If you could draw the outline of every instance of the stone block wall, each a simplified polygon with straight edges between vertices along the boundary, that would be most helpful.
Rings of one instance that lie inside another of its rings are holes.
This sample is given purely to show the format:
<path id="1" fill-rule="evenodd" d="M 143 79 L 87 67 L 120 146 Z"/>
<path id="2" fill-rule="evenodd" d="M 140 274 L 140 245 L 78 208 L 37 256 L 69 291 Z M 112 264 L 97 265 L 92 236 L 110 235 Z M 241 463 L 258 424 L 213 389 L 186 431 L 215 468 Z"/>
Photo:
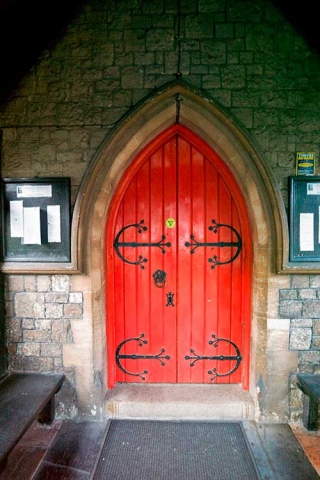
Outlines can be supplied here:
<path id="1" fill-rule="evenodd" d="M 24 372 L 55 373 L 64 373 L 67 379 L 59 395 L 64 399 L 60 406 L 60 415 L 76 415 L 75 371 L 73 367 L 66 366 L 64 362 L 63 345 L 73 343 L 72 320 L 82 321 L 83 315 L 83 294 L 79 292 L 71 292 L 71 286 L 70 277 L 63 275 L 14 275 L 6 277 L 5 286 L 6 317 L 6 340 L 9 366 L 9 370 Z"/>
<path id="2" fill-rule="evenodd" d="M 178 29 L 177 0 L 92 0 L 85 3 L 77 18 L 62 32 L 57 42 L 48 48 L 4 104 L 0 105 L 0 128 L 2 132 L 1 173 L 3 177 L 30 177 L 65 176 L 71 178 L 73 206 L 85 174 L 111 130 L 143 100 L 160 88 L 175 80 L 179 68 L 183 80 L 221 108 L 233 124 L 246 134 L 269 169 L 287 204 L 288 177 L 295 173 L 295 152 L 300 151 L 314 151 L 319 157 L 320 73 L 320 59 L 269 0 L 181 0 L 180 33 Z M 65 372 L 68 379 L 61 413 L 73 414 L 80 382 L 87 398 L 91 395 L 92 353 L 88 348 L 95 322 L 105 323 L 103 311 L 97 320 L 87 313 L 85 330 L 82 325 L 85 310 L 90 310 L 91 299 L 84 300 L 85 292 L 73 292 L 69 275 L 30 275 L 5 275 L 7 348 L 9 356 L 9 368 L 37 372 Z M 269 310 L 268 327 L 268 358 L 269 378 L 261 382 L 262 408 L 291 405 L 292 418 L 301 411 L 298 394 L 293 382 L 288 401 L 288 371 L 318 371 L 320 337 L 319 276 L 295 275 L 290 280 L 290 287 L 282 289 L 280 280 L 274 280 L 279 302 L 279 311 L 273 312 L 272 298 L 264 298 Z M 82 361 L 88 365 L 81 383 L 74 366 Z M 86 290 L 99 298 L 101 291 L 91 292 L 89 284 Z M 264 332 L 257 332 L 262 339 L 264 344 Z M 271 387 L 274 381 L 280 388 Z M 269 395 L 270 389 L 278 394 Z"/>
<path id="3" fill-rule="evenodd" d="M 2 160 L 2 174 L 9 177 L 56 176 L 71 176 L 73 203 L 86 169 L 106 136 L 123 116 L 155 90 L 174 80 L 179 69 L 183 80 L 221 106 L 239 126 L 249 132 L 275 174 L 286 203 L 288 186 L 287 177 L 295 172 L 295 151 L 314 151 L 319 141 L 318 119 L 319 59 L 309 49 L 306 43 L 274 7 L 271 1 L 182 0 L 180 29 L 178 33 L 177 2 L 161 0 L 92 0 L 86 3 L 79 15 L 61 36 L 60 41 L 46 50 L 6 104 L 0 106 L 0 127 L 3 131 Z"/>
<path id="4" fill-rule="evenodd" d="M 302 276 L 291 276 L 290 283 L 290 288 L 279 289 L 279 308 L 280 318 L 279 322 L 288 322 L 288 350 L 297 354 L 297 373 L 320 373 L 320 275 Z M 291 420 L 295 421 L 301 417 L 302 410 L 301 397 L 301 392 L 296 385 L 296 377 L 294 372 L 290 379 L 290 397 L 289 399 Z"/>

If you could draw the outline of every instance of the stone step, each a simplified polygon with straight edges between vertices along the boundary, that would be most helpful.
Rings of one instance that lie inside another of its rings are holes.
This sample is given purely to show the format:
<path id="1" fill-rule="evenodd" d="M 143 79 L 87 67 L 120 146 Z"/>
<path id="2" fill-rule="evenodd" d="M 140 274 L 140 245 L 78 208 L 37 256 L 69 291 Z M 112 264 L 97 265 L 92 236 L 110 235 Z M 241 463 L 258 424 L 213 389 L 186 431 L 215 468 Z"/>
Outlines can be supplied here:
<path id="1" fill-rule="evenodd" d="M 167 420 L 191 419 L 216 420 L 220 419 L 229 420 L 253 420 L 255 416 L 254 402 L 249 392 L 243 391 L 240 385 L 199 385 L 135 384 L 117 384 L 114 389 L 108 391 L 105 399 L 104 410 L 105 415 L 110 418 L 162 419 Z"/>

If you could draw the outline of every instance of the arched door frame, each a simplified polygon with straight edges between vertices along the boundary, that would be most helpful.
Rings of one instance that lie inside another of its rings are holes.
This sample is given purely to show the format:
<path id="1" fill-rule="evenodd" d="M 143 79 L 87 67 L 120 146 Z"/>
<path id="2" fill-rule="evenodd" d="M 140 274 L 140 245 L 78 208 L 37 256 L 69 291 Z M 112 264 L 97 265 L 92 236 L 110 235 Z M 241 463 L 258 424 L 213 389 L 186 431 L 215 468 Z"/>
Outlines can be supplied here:
<path id="1" fill-rule="evenodd" d="M 280 193 L 271 173 L 263 161 L 262 156 L 246 133 L 217 105 L 200 95 L 187 85 L 174 82 L 148 98 L 125 118 L 105 140 L 88 171 L 83 181 L 74 210 L 73 231 L 77 238 L 73 238 L 74 252 L 82 272 L 90 277 L 91 287 L 91 302 L 93 341 L 93 370 L 101 372 L 103 379 L 103 388 L 106 389 L 106 364 L 107 360 L 105 318 L 106 312 L 105 293 L 106 270 L 105 257 L 105 233 L 109 205 L 119 181 L 129 164 L 146 145 L 162 131 L 178 121 L 194 132 L 215 150 L 231 170 L 241 189 L 247 205 L 252 230 L 253 248 L 253 269 L 251 347 L 250 389 L 254 399 L 256 395 L 256 384 L 258 376 L 266 372 L 266 350 L 267 346 L 266 329 L 268 306 L 268 279 L 279 267 L 282 261 L 283 241 L 283 229 L 286 225 L 284 208 Z"/>

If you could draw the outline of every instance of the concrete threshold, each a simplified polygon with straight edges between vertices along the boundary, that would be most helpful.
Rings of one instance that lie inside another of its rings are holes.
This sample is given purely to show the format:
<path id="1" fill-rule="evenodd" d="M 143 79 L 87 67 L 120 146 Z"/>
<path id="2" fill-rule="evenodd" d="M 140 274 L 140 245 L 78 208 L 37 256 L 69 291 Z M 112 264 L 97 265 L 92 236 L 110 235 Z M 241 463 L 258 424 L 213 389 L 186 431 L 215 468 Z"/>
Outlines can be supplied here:
<path id="1" fill-rule="evenodd" d="M 167 384 L 117 384 L 114 389 L 108 391 L 104 402 L 105 415 L 110 418 L 160 419 L 167 420 L 193 419 L 198 420 L 253 420 L 255 416 L 254 402 L 249 392 L 243 391 L 240 385 L 189 385 L 181 384 L 177 385 Z"/>

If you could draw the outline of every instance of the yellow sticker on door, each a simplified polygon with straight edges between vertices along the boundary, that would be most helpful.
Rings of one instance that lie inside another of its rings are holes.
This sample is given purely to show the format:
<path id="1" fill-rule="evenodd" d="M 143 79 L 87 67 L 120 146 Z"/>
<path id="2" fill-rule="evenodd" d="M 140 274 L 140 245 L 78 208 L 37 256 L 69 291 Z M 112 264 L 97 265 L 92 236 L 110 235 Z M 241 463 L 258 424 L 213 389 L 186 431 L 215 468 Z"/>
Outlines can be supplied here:
<path id="1" fill-rule="evenodd" d="M 166 220 L 166 224 L 167 228 L 174 228 L 176 224 L 176 222 L 173 218 L 169 218 Z"/>

